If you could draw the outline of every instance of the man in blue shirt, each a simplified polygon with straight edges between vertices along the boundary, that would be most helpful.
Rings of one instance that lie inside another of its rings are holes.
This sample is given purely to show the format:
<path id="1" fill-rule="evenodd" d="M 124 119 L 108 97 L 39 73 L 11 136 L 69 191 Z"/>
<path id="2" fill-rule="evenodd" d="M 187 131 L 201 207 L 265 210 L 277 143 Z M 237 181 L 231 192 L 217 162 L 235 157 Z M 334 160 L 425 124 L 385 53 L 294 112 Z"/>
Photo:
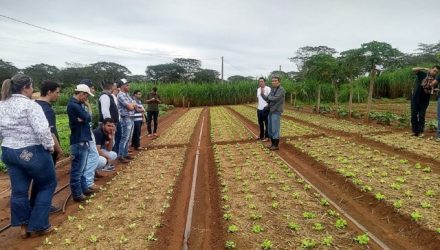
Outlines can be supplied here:
<path id="1" fill-rule="evenodd" d="M 70 184 L 73 200 L 76 202 L 85 202 L 87 196 L 93 194 L 93 191 L 88 189 L 84 172 L 86 165 L 89 149 L 89 143 L 92 139 L 90 126 L 91 118 L 90 114 L 84 109 L 83 105 L 88 99 L 89 95 L 93 96 L 88 86 L 84 84 L 76 85 L 73 96 L 69 101 L 67 108 L 67 112 L 69 120 L 69 126 L 71 130 L 70 143 L 71 154 L 73 158 L 71 165 L 70 180 Z"/>
<path id="2" fill-rule="evenodd" d="M 60 92 L 60 86 L 56 81 L 44 80 L 40 88 L 41 95 L 35 102 L 41 106 L 49 125 L 54 141 L 54 152 L 52 153 L 52 157 L 54 165 L 55 166 L 58 159 L 64 155 L 64 153 L 60 145 L 58 133 L 56 125 L 56 116 L 55 112 L 52 107 L 52 103 L 58 99 Z M 32 207 L 35 200 L 35 197 L 38 192 L 35 185 L 33 185 L 32 188 L 30 201 Z M 51 208 L 50 213 L 53 213 L 61 211 L 61 208 L 52 205 Z"/>

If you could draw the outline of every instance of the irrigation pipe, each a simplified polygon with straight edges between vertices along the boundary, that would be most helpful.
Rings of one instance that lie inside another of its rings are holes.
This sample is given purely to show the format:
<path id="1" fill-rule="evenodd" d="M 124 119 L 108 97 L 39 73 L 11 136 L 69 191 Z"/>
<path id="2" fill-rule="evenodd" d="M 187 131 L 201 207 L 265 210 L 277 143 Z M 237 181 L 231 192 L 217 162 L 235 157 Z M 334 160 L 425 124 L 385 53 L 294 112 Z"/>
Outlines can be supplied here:
<path id="1" fill-rule="evenodd" d="M 191 231 L 191 227 L 193 211 L 195 194 L 196 184 L 197 179 L 198 165 L 200 152 L 200 148 L 201 140 L 204 124 L 205 116 L 203 116 L 202 123 L 199 136 L 197 148 L 196 157 L 194 165 L 192 184 L 190 197 L 187 216 L 185 229 L 184 236 L 183 249 L 186 250 L 188 249 L 188 241 Z"/>

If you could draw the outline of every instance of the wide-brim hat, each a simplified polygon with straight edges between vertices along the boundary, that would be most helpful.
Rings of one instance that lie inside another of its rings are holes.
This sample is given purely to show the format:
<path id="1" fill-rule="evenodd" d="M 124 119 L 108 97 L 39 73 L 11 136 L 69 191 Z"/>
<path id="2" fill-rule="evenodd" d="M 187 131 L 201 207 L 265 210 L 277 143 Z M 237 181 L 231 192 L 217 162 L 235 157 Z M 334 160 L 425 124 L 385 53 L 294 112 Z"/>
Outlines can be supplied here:
<path id="1" fill-rule="evenodd" d="M 88 94 L 93 97 L 94 96 L 91 92 L 89 86 L 88 86 L 85 84 L 80 84 L 78 85 L 77 85 L 75 90 L 73 91 L 78 92 L 83 92 Z"/>

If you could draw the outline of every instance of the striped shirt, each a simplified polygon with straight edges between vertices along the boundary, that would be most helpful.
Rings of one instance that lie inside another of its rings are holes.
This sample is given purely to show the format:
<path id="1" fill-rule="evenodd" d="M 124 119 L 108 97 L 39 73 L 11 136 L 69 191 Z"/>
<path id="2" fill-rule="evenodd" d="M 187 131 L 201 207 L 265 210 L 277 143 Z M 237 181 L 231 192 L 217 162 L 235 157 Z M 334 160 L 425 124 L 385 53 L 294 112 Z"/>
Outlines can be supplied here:
<path id="1" fill-rule="evenodd" d="M 134 103 L 134 101 L 129 94 L 121 91 L 117 96 L 118 102 L 118 108 L 120 116 L 120 117 L 124 118 L 125 117 L 133 117 L 134 114 L 134 110 L 130 110 L 126 108 L 126 105 L 129 104 Z"/>
<path id="2" fill-rule="evenodd" d="M 0 101 L 0 140 L 2 140 L 2 146 L 13 149 L 18 149 L 30 146 L 41 145 L 47 150 L 53 151 L 54 143 L 48 122 L 40 105 L 39 105 L 32 100 L 25 96 L 20 94 L 13 94 L 10 98 L 4 101 Z"/>
<path id="3" fill-rule="evenodd" d="M 144 108 L 142 104 L 141 100 L 137 99 L 138 98 L 133 97 L 133 99 L 136 103 L 136 105 L 138 109 L 142 109 L 143 111 L 139 112 L 135 110 L 134 117 L 134 121 L 143 121 L 144 110 Z"/>

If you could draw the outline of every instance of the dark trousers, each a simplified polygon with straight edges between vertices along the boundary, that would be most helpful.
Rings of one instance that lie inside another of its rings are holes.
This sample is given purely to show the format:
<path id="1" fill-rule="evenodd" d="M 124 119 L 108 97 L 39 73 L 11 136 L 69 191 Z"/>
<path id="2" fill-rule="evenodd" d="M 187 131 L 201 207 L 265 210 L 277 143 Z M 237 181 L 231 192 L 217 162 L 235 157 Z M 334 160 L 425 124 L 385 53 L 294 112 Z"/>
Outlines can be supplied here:
<path id="1" fill-rule="evenodd" d="M 268 119 L 269 111 L 267 110 L 258 110 L 257 108 L 257 114 L 260 131 L 260 135 L 259 136 L 261 139 L 265 138 L 269 138 L 268 127 Z"/>
<path id="2" fill-rule="evenodd" d="M 416 135 L 422 134 L 424 131 L 425 121 L 425 117 L 426 111 L 429 105 L 429 100 L 420 100 L 413 98 L 411 102 L 411 118 L 412 132 Z"/>
<path id="3" fill-rule="evenodd" d="M 121 133 L 122 129 L 120 121 L 119 123 L 115 124 L 116 128 L 115 138 L 114 142 L 115 141 L 112 151 L 117 152 L 119 152 L 119 146 L 121 138 Z"/>
<path id="4" fill-rule="evenodd" d="M 158 132 L 157 131 L 158 123 L 158 119 L 159 111 L 147 111 L 147 129 L 149 134 Z M 151 125 L 152 121 L 154 121 L 154 126 L 152 131 Z"/>
<path id="5" fill-rule="evenodd" d="M 143 121 L 134 121 L 134 126 L 132 138 L 132 144 L 131 142 L 132 147 L 137 148 L 141 147 L 140 146 L 141 126 L 142 128 Z"/>

